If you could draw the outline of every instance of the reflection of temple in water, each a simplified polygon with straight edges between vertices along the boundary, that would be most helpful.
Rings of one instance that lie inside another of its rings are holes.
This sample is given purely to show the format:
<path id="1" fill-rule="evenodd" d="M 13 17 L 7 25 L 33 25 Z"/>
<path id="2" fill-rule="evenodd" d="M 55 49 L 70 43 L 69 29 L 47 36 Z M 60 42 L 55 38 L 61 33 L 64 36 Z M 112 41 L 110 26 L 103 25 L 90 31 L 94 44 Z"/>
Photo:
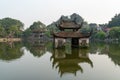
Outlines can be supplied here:
<path id="1" fill-rule="evenodd" d="M 45 42 L 40 40 L 31 40 L 33 41 L 28 41 L 30 42 L 26 44 L 27 49 L 29 49 L 31 53 L 35 56 L 40 57 L 46 53 L 46 51 Z M 28 44 L 28 45 L 27 46 L 27 44 Z"/>
<path id="2" fill-rule="evenodd" d="M 66 51 L 62 49 L 55 49 L 53 55 L 51 57 L 52 63 L 54 68 L 57 68 L 59 70 L 60 76 L 64 75 L 66 73 L 71 73 L 75 75 L 76 75 L 77 71 L 79 71 L 83 72 L 83 70 L 81 66 L 80 67 L 80 63 L 87 63 L 91 65 L 91 67 L 93 67 L 93 63 L 92 62 L 89 58 L 88 53 L 86 49 L 85 50 L 77 49 L 73 49 L 71 50 L 71 54 L 66 54 Z"/>

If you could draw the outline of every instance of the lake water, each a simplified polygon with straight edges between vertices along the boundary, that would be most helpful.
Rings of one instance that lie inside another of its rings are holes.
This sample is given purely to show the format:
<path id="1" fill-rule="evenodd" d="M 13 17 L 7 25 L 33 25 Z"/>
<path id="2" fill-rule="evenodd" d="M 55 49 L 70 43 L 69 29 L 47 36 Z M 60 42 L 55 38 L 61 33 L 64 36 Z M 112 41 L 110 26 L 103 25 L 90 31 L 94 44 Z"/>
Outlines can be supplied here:
<path id="1" fill-rule="evenodd" d="M 18 42 L 16 43 L 0 43 L 0 80 L 120 80 L 120 46 L 119 44 L 115 44 L 95 43 L 91 43 L 89 48 L 87 49 L 71 49 L 70 47 L 66 47 L 63 49 L 53 49 L 51 43 L 42 44 L 26 43 Z"/>

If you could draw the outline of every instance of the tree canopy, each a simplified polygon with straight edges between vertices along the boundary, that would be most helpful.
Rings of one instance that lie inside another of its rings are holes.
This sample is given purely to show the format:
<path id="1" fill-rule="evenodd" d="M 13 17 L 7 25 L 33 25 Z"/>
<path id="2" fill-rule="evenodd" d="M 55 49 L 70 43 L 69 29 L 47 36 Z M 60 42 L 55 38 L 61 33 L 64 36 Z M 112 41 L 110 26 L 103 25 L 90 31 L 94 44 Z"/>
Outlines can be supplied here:
<path id="1" fill-rule="evenodd" d="M 109 32 L 109 36 L 112 38 L 116 39 L 120 39 L 120 27 L 115 27 L 111 28 L 111 30 Z"/>
<path id="2" fill-rule="evenodd" d="M 10 35 L 16 37 L 20 37 L 20 36 L 22 33 L 23 28 L 24 24 L 20 21 L 15 19 L 9 18 L 4 18 L 0 20 L 0 37 L 5 37 Z"/>
<path id="3" fill-rule="evenodd" d="M 24 34 L 24 37 L 29 37 L 31 34 L 33 30 L 46 30 L 46 25 L 39 21 L 35 22 L 34 21 L 32 25 L 30 25 L 30 27 L 25 30 L 23 34 Z"/>
<path id="4" fill-rule="evenodd" d="M 37 29 L 45 29 L 46 27 L 46 25 L 39 21 L 35 22 L 30 26 L 31 31 L 32 30 Z"/>
<path id="5" fill-rule="evenodd" d="M 111 27 L 120 26 L 120 14 L 116 14 L 111 20 L 110 22 L 109 20 L 108 27 Z"/>
<path id="6" fill-rule="evenodd" d="M 97 39 L 104 40 L 106 36 L 106 33 L 102 31 L 98 31 L 95 35 L 96 40 Z"/>

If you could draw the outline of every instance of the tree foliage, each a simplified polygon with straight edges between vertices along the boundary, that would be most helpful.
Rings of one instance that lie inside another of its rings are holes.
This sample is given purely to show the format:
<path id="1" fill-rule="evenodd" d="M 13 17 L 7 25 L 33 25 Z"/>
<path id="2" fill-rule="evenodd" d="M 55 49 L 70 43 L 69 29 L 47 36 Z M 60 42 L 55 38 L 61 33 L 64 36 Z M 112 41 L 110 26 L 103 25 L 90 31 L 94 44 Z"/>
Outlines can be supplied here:
<path id="1" fill-rule="evenodd" d="M 82 28 L 79 30 L 83 33 L 87 33 L 90 32 L 92 28 L 91 28 L 87 22 L 84 22 Z"/>
<path id="2" fill-rule="evenodd" d="M 45 29 L 46 27 L 46 25 L 39 21 L 35 22 L 30 26 L 31 31 L 32 30 L 37 29 Z"/>
<path id="3" fill-rule="evenodd" d="M 111 28 L 111 30 L 109 32 L 109 36 L 112 38 L 116 39 L 120 39 L 120 27 L 115 27 Z"/>
<path id="4" fill-rule="evenodd" d="M 46 25 L 39 21 L 35 22 L 33 22 L 33 24 L 23 32 L 24 37 L 29 37 L 31 34 L 33 30 L 44 30 L 45 32 L 46 28 Z"/>
<path id="5" fill-rule="evenodd" d="M 23 33 L 23 37 L 27 37 L 26 38 L 31 35 L 32 32 L 30 28 L 27 28 Z"/>
<path id="6" fill-rule="evenodd" d="M 0 20 L 0 37 L 5 37 L 10 35 L 16 37 L 20 37 L 20 36 L 22 33 L 23 28 L 24 24 L 20 21 L 15 19 L 9 18 L 4 18 Z"/>
<path id="7" fill-rule="evenodd" d="M 97 39 L 104 40 L 106 36 L 106 33 L 102 31 L 98 31 L 95 35 L 96 40 Z"/>
<path id="8" fill-rule="evenodd" d="M 51 24 L 47 26 L 47 30 L 48 30 L 45 34 L 49 37 L 51 37 L 51 34 L 54 32 L 59 32 L 60 31 L 58 27 L 56 27 L 56 22 L 55 22 L 51 23 Z"/>
<path id="9" fill-rule="evenodd" d="M 109 20 L 108 27 L 111 27 L 120 26 L 120 14 L 116 14 L 111 20 L 110 22 Z"/>

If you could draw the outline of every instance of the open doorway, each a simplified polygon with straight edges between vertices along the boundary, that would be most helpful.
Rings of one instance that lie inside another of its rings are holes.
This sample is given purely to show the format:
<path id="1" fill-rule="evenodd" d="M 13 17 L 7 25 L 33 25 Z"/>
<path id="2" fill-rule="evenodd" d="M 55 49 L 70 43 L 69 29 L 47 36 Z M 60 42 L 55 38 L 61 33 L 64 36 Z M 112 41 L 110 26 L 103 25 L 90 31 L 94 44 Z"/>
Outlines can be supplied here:
<path id="1" fill-rule="evenodd" d="M 71 41 L 71 47 L 79 47 L 79 38 L 72 38 Z"/>

